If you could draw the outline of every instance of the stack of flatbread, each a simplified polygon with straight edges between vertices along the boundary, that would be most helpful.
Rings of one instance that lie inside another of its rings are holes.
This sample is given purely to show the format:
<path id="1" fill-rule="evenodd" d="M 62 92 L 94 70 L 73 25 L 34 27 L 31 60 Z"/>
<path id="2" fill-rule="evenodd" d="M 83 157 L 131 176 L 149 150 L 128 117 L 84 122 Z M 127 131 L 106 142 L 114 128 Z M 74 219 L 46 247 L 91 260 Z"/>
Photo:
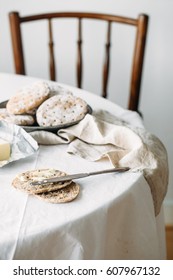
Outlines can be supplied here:
<path id="1" fill-rule="evenodd" d="M 60 125 L 65 125 L 71 123 L 77 122 L 83 119 L 88 112 L 88 106 L 86 102 L 82 99 L 74 95 L 70 91 L 59 86 L 53 88 L 47 83 L 42 81 L 38 81 L 38 82 L 22 88 L 17 91 L 8 101 L 5 108 L 0 108 L 0 120 L 2 119 L 8 122 L 24 126 L 29 126 L 36 125 L 44 127 L 54 127 Z"/>
<path id="2" fill-rule="evenodd" d="M 80 189 L 79 185 L 72 181 L 68 181 L 50 184 L 42 185 L 31 185 L 32 182 L 37 181 L 42 181 L 42 180 L 51 178 L 64 176 L 68 174 L 61 171 L 53 169 L 36 169 L 38 170 L 33 170 L 24 172 L 17 175 L 12 182 L 12 186 L 17 189 L 27 193 L 33 195 L 38 198 L 51 203 L 62 203 L 69 202 L 73 200 L 78 196 Z"/>

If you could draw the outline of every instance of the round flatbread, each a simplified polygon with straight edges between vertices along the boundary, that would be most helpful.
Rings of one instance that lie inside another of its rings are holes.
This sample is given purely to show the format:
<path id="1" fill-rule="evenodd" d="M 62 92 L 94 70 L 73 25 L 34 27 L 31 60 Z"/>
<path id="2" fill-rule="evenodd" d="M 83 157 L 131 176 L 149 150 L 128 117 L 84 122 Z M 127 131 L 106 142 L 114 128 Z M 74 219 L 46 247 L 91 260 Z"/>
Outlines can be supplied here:
<path id="1" fill-rule="evenodd" d="M 80 189 L 79 185 L 74 182 L 72 182 L 72 183 L 64 188 L 60 189 L 56 191 L 52 191 L 47 193 L 38 194 L 34 196 L 36 197 L 47 202 L 52 203 L 64 203 L 69 202 L 73 200 L 78 196 Z"/>
<path id="2" fill-rule="evenodd" d="M 51 92 L 50 96 L 53 96 L 59 94 L 72 94 L 72 93 L 68 88 L 60 86 L 60 85 L 49 83 L 49 87 Z"/>
<path id="3" fill-rule="evenodd" d="M 21 114 L 25 114 L 29 112 L 31 113 L 31 112 L 35 113 L 35 109 L 44 101 L 48 98 L 50 93 L 50 89 L 47 83 L 45 82 L 40 81 L 35 83 L 30 86 L 27 86 L 19 90 L 16 94 L 11 97 L 7 103 L 6 107 L 8 112 L 11 114 L 19 115 Z"/>
<path id="4" fill-rule="evenodd" d="M 11 123 L 22 126 L 29 126 L 34 124 L 35 120 L 33 116 L 29 115 L 17 115 L 9 114 L 6 108 L 0 108 L 0 120 L 5 120 L 6 122 Z"/>
<path id="5" fill-rule="evenodd" d="M 22 191 L 26 192 L 30 194 L 37 194 L 45 192 L 54 191 L 65 187 L 71 183 L 73 181 L 68 181 L 50 184 L 42 185 L 32 185 L 29 183 L 36 181 L 41 181 L 45 179 L 63 176 L 67 175 L 67 174 L 61 171 L 53 169 L 36 169 L 38 170 L 33 170 L 24 172 L 17 175 L 12 182 L 12 186 Z"/>
<path id="6" fill-rule="evenodd" d="M 40 126 L 54 126 L 66 124 L 75 122 L 80 120 L 84 118 L 84 117 L 88 111 L 87 103 L 84 100 L 69 93 L 65 94 L 66 93 L 62 94 L 58 94 L 49 98 L 40 105 L 36 113 L 36 117 L 37 121 Z"/>

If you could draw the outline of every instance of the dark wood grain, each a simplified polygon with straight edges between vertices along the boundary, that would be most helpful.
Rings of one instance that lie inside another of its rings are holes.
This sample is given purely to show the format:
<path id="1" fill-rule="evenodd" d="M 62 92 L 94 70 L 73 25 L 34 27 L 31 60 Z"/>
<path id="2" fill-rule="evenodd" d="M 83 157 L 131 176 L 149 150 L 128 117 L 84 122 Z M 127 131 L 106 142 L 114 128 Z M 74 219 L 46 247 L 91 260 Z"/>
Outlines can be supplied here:
<path id="1" fill-rule="evenodd" d="M 51 19 L 48 20 L 49 32 L 49 47 L 50 63 L 49 61 L 50 69 L 49 67 L 50 71 L 50 76 L 51 80 L 55 81 L 56 79 L 55 61 L 54 54 L 54 45 L 52 32 L 52 28 Z"/>
<path id="2" fill-rule="evenodd" d="M 79 19 L 78 28 L 78 42 L 77 40 L 78 48 L 77 64 L 77 85 L 80 89 L 82 85 L 82 68 L 83 64 L 82 53 L 82 23 L 81 19 Z"/>

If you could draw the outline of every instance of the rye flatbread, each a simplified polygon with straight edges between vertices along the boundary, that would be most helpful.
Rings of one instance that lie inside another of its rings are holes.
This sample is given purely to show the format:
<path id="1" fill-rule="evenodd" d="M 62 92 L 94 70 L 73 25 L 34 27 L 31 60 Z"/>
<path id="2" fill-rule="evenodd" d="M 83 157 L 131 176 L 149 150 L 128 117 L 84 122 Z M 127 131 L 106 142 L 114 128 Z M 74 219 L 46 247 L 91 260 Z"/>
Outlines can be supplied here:
<path id="1" fill-rule="evenodd" d="M 61 189 L 55 191 L 51 191 L 47 193 L 44 193 L 35 195 L 35 197 L 36 197 L 47 202 L 52 203 L 64 203 L 69 202 L 73 200 L 78 196 L 80 189 L 79 185 L 74 182 L 71 183 L 71 184 Z"/>
<path id="2" fill-rule="evenodd" d="M 6 108 L 0 108 L 0 120 L 4 120 L 9 123 L 11 123 L 22 126 L 29 126 L 34 124 L 35 120 L 33 116 L 31 115 L 17 115 L 9 114 Z"/>
<path id="3" fill-rule="evenodd" d="M 17 91 L 16 94 L 11 97 L 7 103 L 6 107 L 8 112 L 11 114 L 13 114 L 17 115 L 31 113 L 35 114 L 35 111 L 41 103 L 47 99 L 50 95 L 50 89 L 47 83 L 42 81 L 40 81 L 28 86 L 26 86 Z"/>
<path id="4" fill-rule="evenodd" d="M 75 122 L 83 119 L 86 114 L 88 111 L 88 107 L 86 102 L 82 99 L 73 95 L 72 93 L 61 93 L 63 94 L 58 94 L 51 97 L 42 103 L 39 107 L 36 113 L 37 124 L 38 122 L 39 126 L 56 126 Z"/>
<path id="5" fill-rule="evenodd" d="M 65 187 L 71 183 L 71 181 L 68 181 L 50 184 L 42 185 L 34 185 L 34 186 L 30 184 L 31 182 L 44 180 L 45 179 L 63 176 L 67 175 L 67 174 L 61 171 L 53 169 L 38 169 L 36 170 L 32 170 L 21 173 L 16 176 L 12 182 L 12 186 L 22 191 L 26 192 L 30 194 L 39 194 L 45 192 L 54 191 Z"/>

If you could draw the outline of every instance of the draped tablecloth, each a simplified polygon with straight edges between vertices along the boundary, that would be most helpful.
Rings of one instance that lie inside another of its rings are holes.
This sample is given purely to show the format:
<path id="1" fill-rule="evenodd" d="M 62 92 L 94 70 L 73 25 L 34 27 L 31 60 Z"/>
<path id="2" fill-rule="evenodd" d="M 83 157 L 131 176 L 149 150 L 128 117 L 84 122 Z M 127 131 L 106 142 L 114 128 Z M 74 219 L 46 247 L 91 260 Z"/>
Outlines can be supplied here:
<path id="1" fill-rule="evenodd" d="M 0 259 L 165 259 L 165 247 L 164 224 L 162 203 L 166 190 L 167 174 L 167 158 L 166 151 L 159 139 L 154 137 L 151 141 L 156 141 L 161 150 L 162 161 L 156 160 L 156 164 L 152 170 L 158 179 L 157 183 L 160 192 L 152 187 L 153 172 L 132 165 L 132 171 L 119 174 L 105 174 L 78 180 L 80 187 L 80 194 L 74 202 L 63 204 L 52 204 L 41 201 L 34 197 L 13 189 L 10 184 L 17 173 L 36 168 L 55 168 L 70 173 L 88 172 L 111 168 L 115 158 L 112 153 L 112 145 L 109 151 L 108 157 L 102 156 L 93 159 L 82 155 L 80 145 L 81 143 L 70 141 L 70 145 L 65 143 L 51 145 L 47 143 L 40 144 L 37 152 L 30 157 L 8 164 L 0 169 Z M 106 111 L 106 122 L 110 125 L 116 121 L 116 126 L 121 126 L 122 124 L 141 140 L 142 134 L 138 132 L 144 131 L 142 120 L 137 113 L 125 110 L 109 101 L 85 91 L 66 86 L 76 94 L 86 100 L 93 110 L 93 116 L 86 116 L 86 120 L 91 118 L 103 122 L 102 113 Z M 10 97 L 20 87 L 36 80 L 35 79 L 18 75 L 0 74 L 0 83 L 1 101 Z M 40 141 L 41 135 L 34 133 L 32 137 Z M 115 165 L 124 165 L 122 156 L 122 161 L 116 159 Z M 160 161 L 166 173 L 160 175 Z M 159 201 L 155 198 L 158 193 L 162 193 Z M 67 133 L 63 129 L 60 133 Z M 114 143 L 109 143 L 114 146 Z"/>

